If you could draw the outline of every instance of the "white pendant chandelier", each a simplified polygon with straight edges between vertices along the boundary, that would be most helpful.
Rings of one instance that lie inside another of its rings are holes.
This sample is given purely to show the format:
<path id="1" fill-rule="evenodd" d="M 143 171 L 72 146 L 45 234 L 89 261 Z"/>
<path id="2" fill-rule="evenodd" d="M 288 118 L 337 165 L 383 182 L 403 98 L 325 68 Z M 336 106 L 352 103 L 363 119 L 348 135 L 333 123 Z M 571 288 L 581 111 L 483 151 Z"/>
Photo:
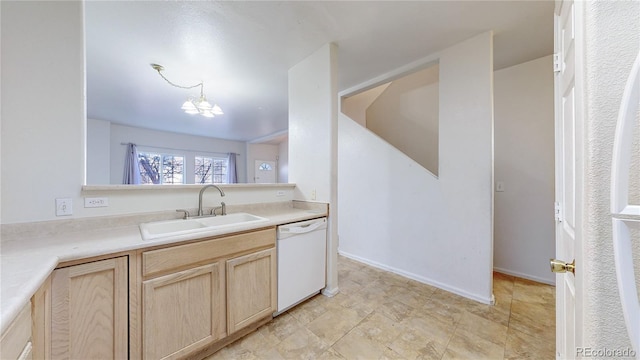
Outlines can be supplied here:
<path id="1" fill-rule="evenodd" d="M 190 89 L 200 87 L 200 94 L 199 98 L 195 99 L 191 97 L 184 102 L 181 108 L 183 110 L 188 114 L 199 114 L 206 117 L 211 118 L 215 117 L 215 115 L 220 115 L 224 114 L 221 108 L 216 104 L 212 105 L 209 103 L 204 95 L 203 88 L 203 81 L 193 86 L 182 86 L 174 83 L 169 80 L 160 72 L 164 70 L 163 65 L 155 64 L 150 64 L 152 68 L 158 72 L 158 73 L 166 82 L 175 87 L 183 89 Z"/>

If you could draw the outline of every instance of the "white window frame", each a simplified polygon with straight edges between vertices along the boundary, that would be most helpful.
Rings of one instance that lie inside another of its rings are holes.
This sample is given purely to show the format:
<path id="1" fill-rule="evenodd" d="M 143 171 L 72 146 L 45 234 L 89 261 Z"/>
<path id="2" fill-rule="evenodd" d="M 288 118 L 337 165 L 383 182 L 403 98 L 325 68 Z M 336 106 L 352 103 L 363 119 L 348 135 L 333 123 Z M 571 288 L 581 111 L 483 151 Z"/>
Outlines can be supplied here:
<path id="1" fill-rule="evenodd" d="M 159 180 L 159 184 L 151 183 L 145 183 L 142 185 L 165 185 L 186 184 L 186 164 L 187 158 L 184 154 L 174 153 L 169 153 L 162 151 L 148 150 L 142 149 L 138 151 L 138 155 L 145 154 L 152 155 L 156 155 L 160 157 L 160 165 L 158 170 Z M 164 176 L 165 162 L 166 157 L 182 158 L 182 182 L 165 182 Z M 138 158 L 138 165 L 140 169 L 140 162 Z M 142 176 L 142 170 L 141 173 Z"/>
<path id="2" fill-rule="evenodd" d="M 214 171 L 209 175 L 210 179 L 210 182 L 203 182 L 206 184 L 228 184 L 228 158 L 224 157 L 217 156 L 204 154 L 199 154 L 194 156 L 194 167 L 193 171 L 194 175 L 194 183 L 199 184 L 204 184 L 198 181 L 198 174 L 196 174 L 198 167 L 196 163 L 196 158 L 210 159 L 212 163 L 212 167 L 215 168 L 215 162 L 220 161 L 224 162 L 224 168 L 225 170 L 223 174 L 216 175 Z M 221 176 L 222 181 L 218 182 L 214 181 L 216 176 Z"/>

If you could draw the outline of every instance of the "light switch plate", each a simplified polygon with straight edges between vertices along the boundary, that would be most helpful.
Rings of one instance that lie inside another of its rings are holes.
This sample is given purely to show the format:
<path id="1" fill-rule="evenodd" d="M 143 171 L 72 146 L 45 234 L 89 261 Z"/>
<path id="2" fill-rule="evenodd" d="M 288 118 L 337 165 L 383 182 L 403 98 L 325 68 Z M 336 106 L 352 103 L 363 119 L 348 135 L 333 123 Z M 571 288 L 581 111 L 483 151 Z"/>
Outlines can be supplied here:
<path id="1" fill-rule="evenodd" d="M 57 198 L 56 201 L 56 216 L 68 216 L 72 215 L 73 211 L 72 206 L 72 199 L 70 198 Z"/>

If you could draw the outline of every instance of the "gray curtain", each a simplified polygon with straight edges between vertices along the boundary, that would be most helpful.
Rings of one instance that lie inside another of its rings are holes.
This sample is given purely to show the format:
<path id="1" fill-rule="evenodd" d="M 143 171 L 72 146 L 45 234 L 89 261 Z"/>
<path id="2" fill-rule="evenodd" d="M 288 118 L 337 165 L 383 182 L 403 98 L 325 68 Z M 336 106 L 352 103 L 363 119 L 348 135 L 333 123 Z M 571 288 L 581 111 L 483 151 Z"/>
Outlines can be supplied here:
<path id="1" fill-rule="evenodd" d="M 228 158 L 227 179 L 227 183 L 231 183 L 230 184 L 238 182 L 237 175 L 236 159 L 237 155 L 236 153 L 228 153 Z"/>
<path id="2" fill-rule="evenodd" d="M 127 150 L 125 160 L 125 164 L 123 180 L 123 184 L 141 184 L 141 178 L 138 163 L 138 155 L 137 150 L 135 144 L 129 143 L 127 146 Z"/>

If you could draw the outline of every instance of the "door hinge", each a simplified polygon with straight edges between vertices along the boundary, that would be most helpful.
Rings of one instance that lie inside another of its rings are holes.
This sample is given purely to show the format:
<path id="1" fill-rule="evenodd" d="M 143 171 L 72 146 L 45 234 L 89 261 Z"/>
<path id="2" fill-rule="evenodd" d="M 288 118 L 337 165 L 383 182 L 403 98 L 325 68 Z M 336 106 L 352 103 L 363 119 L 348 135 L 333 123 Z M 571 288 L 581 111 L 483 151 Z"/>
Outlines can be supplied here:
<path id="1" fill-rule="evenodd" d="M 554 73 L 557 73 L 562 71 L 562 63 L 561 54 L 559 53 L 555 53 L 553 56 L 553 67 Z"/>
<path id="2" fill-rule="evenodd" d="M 559 222 L 562 222 L 562 215 L 561 206 L 559 202 L 555 202 L 554 204 L 555 212 L 555 220 Z"/>

